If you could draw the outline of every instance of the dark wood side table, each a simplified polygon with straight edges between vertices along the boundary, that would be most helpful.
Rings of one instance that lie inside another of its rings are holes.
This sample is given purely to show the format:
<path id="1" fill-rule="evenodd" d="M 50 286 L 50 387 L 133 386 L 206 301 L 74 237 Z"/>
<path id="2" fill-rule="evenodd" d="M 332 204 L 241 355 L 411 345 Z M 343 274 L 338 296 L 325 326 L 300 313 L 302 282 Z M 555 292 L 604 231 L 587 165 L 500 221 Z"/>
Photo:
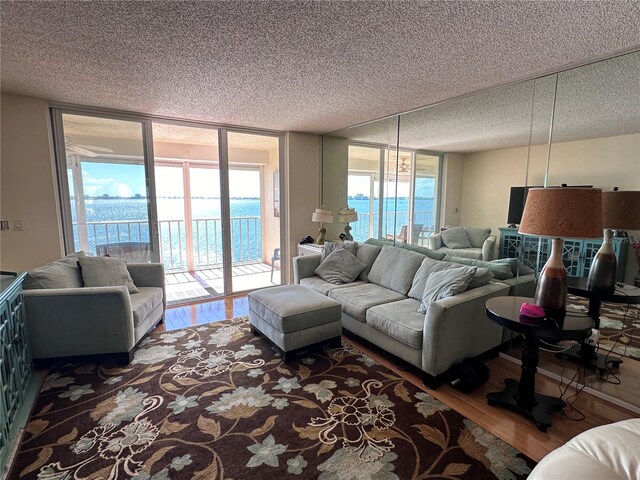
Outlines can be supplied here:
<path id="1" fill-rule="evenodd" d="M 562 410 L 565 406 L 565 402 L 559 398 L 535 393 L 535 377 L 539 358 L 538 353 L 541 338 L 549 340 L 573 340 L 580 341 L 589 336 L 594 325 L 594 321 L 588 316 L 582 314 L 568 315 L 562 321 L 550 320 L 539 322 L 535 320 L 520 318 L 520 308 L 523 303 L 534 303 L 533 298 L 506 296 L 490 298 L 486 303 L 486 311 L 489 318 L 498 324 L 513 331 L 524 334 L 524 347 L 521 358 L 522 363 L 520 380 L 510 379 L 505 379 L 505 388 L 502 392 L 487 393 L 488 404 L 506 407 L 532 419 L 539 430 L 544 431 L 551 426 L 551 419 L 550 414 L 552 410 Z"/>
<path id="2" fill-rule="evenodd" d="M 588 313 L 595 323 L 595 328 L 598 329 L 600 324 L 600 311 L 602 301 L 623 304 L 640 304 L 640 288 L 631 285 L 623 284 L 617 284 L 615 291 L 612 293 L 601 292 L 587 288 L 587 278 L 583 277 L 572 277 L 568 279 L 568 290 L 570 294 L 589 299 Z M 610 367 L 618 367 L 623 361 L 618 358 L 609 358 L 596 354 L 595 345 L 589 345 L 582 343 L 564 352 L 556 354 L 559 357 L 568 358 L 581 364 L 591 369 L 595 369 L 601 375 L 606 374 Z"/>

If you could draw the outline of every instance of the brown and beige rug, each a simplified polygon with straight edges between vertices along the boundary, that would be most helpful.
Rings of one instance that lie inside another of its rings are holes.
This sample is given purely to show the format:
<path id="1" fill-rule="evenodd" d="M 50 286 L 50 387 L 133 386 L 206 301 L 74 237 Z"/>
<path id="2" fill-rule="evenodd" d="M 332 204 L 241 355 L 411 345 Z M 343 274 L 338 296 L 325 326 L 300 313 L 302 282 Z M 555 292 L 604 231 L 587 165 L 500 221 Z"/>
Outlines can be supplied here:
<path id="1" fill-rule="evenodd" d="M 525 479 L 535 462 L 349 345 L 308 352 L 286 366 L 264 338 L 251 336 L 246 317 L 149 336 L 137 351 L 132 364 L 123 369 L 91 364 L 71 365 L 54 368 L 46 378 L 12 470 L 11 478 L 56 480 L 103 479 L 254 479 L 279 478 L 363 480 L 420 479 Z"/>
<path id="2" fill-rule="evenodd" d="M 601 353 L 611 352 L 622 356 L 640 360 L 640 305 L 619 304 L 607 302 L 602 302 L 600 320 L 600 337 L 599 344 Z M 588 312 L 588 300 L 574 295 L 568 295 L 567 308 L 586 313 Z"/>

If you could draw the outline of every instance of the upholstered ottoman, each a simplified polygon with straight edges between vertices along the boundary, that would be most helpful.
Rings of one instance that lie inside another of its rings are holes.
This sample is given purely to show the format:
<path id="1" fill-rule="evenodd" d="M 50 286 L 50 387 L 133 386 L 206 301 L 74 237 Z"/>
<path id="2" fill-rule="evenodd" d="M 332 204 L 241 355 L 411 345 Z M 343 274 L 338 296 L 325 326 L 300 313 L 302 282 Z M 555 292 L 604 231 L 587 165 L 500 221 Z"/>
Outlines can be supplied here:
<path id="1" fill-rule="evenodd" d="M 284 363 L 292 360 L 296 350 L 330 340 L 339 347 L 342 328 L 341 323 L 341 305 L 336 301 L 305 287 L 293 284 L 274 287 L 252 292 L 248 295 L 249 311 L 249 319 L 254 335 L 261 333 L 269 339 L 282 351 Z"/>

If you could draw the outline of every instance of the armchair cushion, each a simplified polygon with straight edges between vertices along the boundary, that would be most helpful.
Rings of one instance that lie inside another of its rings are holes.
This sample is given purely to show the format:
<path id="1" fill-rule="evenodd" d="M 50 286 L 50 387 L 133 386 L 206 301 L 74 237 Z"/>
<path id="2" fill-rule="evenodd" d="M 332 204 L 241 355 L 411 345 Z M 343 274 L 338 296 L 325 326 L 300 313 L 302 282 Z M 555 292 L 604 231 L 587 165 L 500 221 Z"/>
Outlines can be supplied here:
<path id="1" fill-rule="evenodd" d="M 139 293 L 131 294 L 130 297 L 134 323 L 136 327 L 142 323 L 153 311 L 155 309 L 163 304 L 163 293 L 161 288 L 157 287 L 139 287 Z"/>
<path id="2" fill-rule="evenodd" d="M 491 228 L 464 227 L 464 229 L 471 247 L 476 248 L 482 248 L 485 241 L 491 234 Z"/>
<path id="3" fill-rule="evenodd" d="M 463 227 L 450 227 L 440 233 L 443 242 L 446 247 L 455 249 L 464 248 L 471 248 L 471 243 L 470 245 L 469 239 L 465 230 Z"/>
<path id="4" fill-rule="evenodd" d="M 138 293 L 138 289 L 133 282 L 125 261 L 117 258 L 105 257 L 79 257 L 78 260 L 82 274 L 82 278 L 86 287 L 115 286 L 125 285 L 130 293 Z"/>
<path id="5" fill-rule="evenodd" d="M 63 258 L 29 271 L 23 283 L 24 290 L 39 289 L 78 288 L 83 287 L 83 280 L 77 264 L 79 256 L 85 256 L 84 252 L 80 251 L 69 255 Z"/>

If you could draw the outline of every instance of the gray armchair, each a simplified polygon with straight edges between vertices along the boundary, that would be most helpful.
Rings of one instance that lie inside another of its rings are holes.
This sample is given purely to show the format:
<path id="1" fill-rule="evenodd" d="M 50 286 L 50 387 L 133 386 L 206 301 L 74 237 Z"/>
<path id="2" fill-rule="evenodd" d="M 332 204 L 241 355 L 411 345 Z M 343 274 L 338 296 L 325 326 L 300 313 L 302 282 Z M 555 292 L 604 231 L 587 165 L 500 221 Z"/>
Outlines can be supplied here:
<path id="1" fill-rule="evenodd" d="M 166 301 L 164 268 L 162 264 L 128 264 L 127 268 L 140 293 L 130 294 L 126 286 L 59 288 L 41 288 L 24 291 L 27 327 L 33 359 L 48 359 L 62 357 L 109 354 L 120 363 L 130 363 L 135 347 L 148 332 L 163 320 L 166 308 Z"/>
<path id="2" fill-rule="evenodd" d="M 452 227 L 429 237 L 429 248 L 445 253 L 456 256 L 477 259 L 485 261 L 489 261 L 495 259 L 495 252 L 496 236 L 491 235 L 491 228 L 457 227 Z"/>

